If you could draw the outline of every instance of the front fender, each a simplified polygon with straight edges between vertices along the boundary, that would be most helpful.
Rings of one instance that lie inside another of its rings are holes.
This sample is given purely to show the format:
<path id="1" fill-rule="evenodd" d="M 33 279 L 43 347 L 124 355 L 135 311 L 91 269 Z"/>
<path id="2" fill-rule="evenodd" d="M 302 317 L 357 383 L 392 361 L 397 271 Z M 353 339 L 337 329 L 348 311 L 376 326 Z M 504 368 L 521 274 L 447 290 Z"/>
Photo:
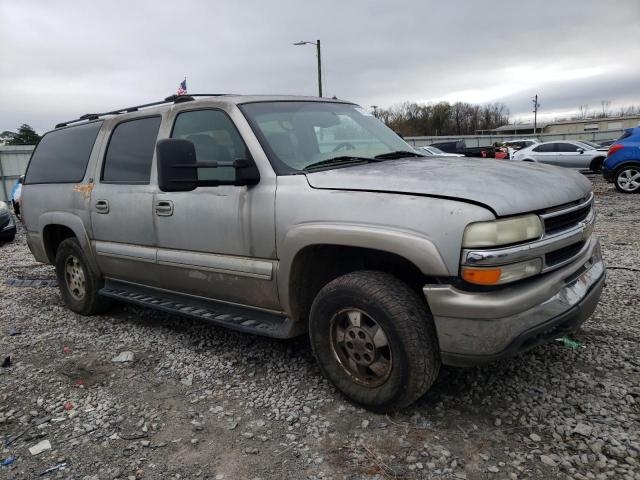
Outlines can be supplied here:
<path id="1" fill-rule="evenodd" d="M 291 228 L 287 233 L 279 249 L 280 260 L 277 273 L 278 288 L 282 305 L 285 311 L 290 312 L 290 301 L 289 282 L 293 263 L 297 254 L 306 247 L 317 245 L 334 245 L 367 248 L 386 252 L 398 255 L 413 263 L 420 271 L 429 276 L 446 276 L 450 275 L 440 253 L 434 243 L 427 237 L 416 232 L 393 228 L 343 223 L 323 223 L 308 223 Z"/>

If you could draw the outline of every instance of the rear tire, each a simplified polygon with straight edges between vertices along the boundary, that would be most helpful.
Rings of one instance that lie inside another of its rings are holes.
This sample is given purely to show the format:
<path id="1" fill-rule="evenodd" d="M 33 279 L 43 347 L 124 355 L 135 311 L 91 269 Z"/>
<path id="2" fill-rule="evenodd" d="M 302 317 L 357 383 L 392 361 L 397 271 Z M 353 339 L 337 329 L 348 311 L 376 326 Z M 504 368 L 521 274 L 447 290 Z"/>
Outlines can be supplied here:
<path id="1" fill-rule="evenodd" d="M 441 362 L 435 327 L 425 302 L 403 282 L 386 273 L 374 271 L 359 271 L 347 274 L 334 280 L 321 289 L 313 303 L 310 316 L 309 334 L 314 354 L 323 373 L 344 395 L 354 402 L 373 411 L 386 412 L 407 406 L 426 393 L 437 377 Z"/>
<path id="2" fill-rule="evenodd" d="M 596 173 L 600 173 L 602 172 L 602 168 L 605 158 L 603 157 L 598 157 L 594 159 L 593 159 L 590 165 L 590 171 Z"/>
<path id="3" fill-rule="evenodd" d="M 104 285 L 101 278 L 92 268 L 88 261 L 84 252 L 75 238 L 67 238 L 61 242 L 57 249 L 55 262 L 57 278 L 62 298 L 66 304 L 72 311 L 84 315 L 90 315 L 106 311 L 112 304 L 111 300 L 98 294 L 99 289 Z"/>
<path id="4" fill-rule="evenodd" d="M 614 183 L 617 190 L 622 193 L 640 193 L 640 166 L 636 165 L 628 165 L 620 168 L 616 173 L 614 177 Z"/>

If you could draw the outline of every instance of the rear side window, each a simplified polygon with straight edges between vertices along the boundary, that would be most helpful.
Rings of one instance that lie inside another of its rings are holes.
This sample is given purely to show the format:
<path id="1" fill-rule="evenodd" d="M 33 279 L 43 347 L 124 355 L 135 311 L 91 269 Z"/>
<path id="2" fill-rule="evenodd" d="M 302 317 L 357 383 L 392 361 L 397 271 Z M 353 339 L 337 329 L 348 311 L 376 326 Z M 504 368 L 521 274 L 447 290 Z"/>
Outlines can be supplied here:
<path id="1" fill-rule="evenodd" d="M 535 152 L 542 152 L 540 153 L 549 152 L 554 152 L 558 150 L 556 148 L 557 144 L 555 143 L 546 143 L 548 144 L 543 144 L 539 145 L 532 150 Z"/>
<path id="2" fill-rule="evenodd" d="M 88 162 L 99 130 L 103 121 L 99 121 L 53 131 L 45 135 L 36 147 L 29 164 L 25 179 L 25 184 L 50 183 L 76 183 L 81 181 L 84 177 Z"/>
<path id="3" fill-rule="evenodd" d="M 162 117 L 149 117 L 123 122 L 117 125 L 113 131 L 107 149 L 104 161 L 101 180 L 106 183 L 143 184 L 148 184 L 150 179 L 151 166 L 158 132 Z"/>
<path id="4" fill-rule="evenodd" d="M 633 131 L 627 130 L 615 141 L 618 142 L 631 136 Z"/>

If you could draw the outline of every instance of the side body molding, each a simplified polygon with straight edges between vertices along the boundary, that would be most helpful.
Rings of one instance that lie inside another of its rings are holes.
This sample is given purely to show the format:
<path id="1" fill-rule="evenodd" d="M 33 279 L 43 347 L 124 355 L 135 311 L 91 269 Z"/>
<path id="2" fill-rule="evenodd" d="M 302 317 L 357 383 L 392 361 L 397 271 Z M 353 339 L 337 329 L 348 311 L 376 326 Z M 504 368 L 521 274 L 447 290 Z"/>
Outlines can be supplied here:
<path id="1" fill-rule="evenodd" d="M 307 247 L 315 245 L 338 245 L 373 249 L 395 254 L 405 258 L 417 266 L 425 275 L 434 276 L 448 276 L 449 272 L 436 246 L 429 238 L 414 231 L 358 224 L 317 222 L 304 224 L 291 228 L 287 233 L 279 249 L 279 255 L 280 259 L 277 277 L 280 300 L 284 311 L 291 314 L 289 284 L 292 266 L 298 252 Z"/>

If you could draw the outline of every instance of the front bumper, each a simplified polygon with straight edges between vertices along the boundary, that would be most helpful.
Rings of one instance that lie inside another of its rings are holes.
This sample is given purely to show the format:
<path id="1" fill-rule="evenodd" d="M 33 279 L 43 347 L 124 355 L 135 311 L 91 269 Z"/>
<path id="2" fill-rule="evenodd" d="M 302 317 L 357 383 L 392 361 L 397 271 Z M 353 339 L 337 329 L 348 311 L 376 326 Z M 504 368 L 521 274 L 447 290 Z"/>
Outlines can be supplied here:
<path id="1" fill-rule="evenodd" d="M 443 364 L 455 366 L 472 366 L 519 354 L 563 334 L 577 330 L 595 310 L 604 285 L 605 271 L 598 240 L 592 237 L 577 259 L 567 266 L 521 284 L 490 292 L 470 292 L 460 290 L 450 285 L 427 285 L 423 289 L 435 321 Z"/>

